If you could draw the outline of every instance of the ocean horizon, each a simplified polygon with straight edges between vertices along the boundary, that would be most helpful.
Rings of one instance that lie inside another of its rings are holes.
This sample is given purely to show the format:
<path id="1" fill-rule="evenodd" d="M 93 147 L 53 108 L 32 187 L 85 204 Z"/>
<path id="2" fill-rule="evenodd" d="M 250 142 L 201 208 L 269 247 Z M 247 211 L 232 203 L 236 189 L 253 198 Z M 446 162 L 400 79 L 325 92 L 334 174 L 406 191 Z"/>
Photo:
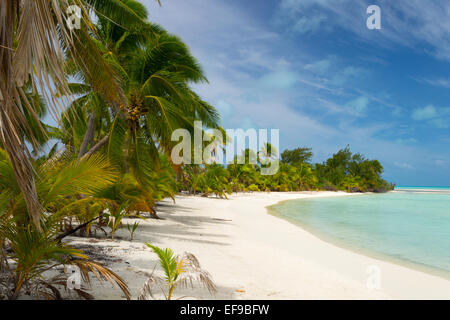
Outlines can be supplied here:
<path id="1" fill-rule="evenodd" d="M 450 186 L 396 186 L 394 190 L 411 189 L 449 189 L 450 191 Z"/>
<path id="2" fill-rule="evenodd" d="M 282 202 L 270 207 L 272 213 L 302 227 L 313 234 L 326 241 L 347 249 L 392 262 L 450 279 L 450 209 L 450 187 L 399 186 L 392 192 L 381 194 L 371 194 L 343 197 L 330 197 L 292 200 Z"/>

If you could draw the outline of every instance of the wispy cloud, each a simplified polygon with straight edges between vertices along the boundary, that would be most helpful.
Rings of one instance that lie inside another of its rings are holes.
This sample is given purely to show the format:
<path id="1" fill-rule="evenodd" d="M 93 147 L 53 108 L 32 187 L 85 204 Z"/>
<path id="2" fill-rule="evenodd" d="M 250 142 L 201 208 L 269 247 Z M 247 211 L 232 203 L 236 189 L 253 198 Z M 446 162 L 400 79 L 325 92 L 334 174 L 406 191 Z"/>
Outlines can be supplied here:
<path id="1" fill-rule="evenodd" d="M 326 23 L 327 18 L 324 14 L 319 14 L 314 16 L 308 17 L 302 17 L 298 19 L 295 23 L 292 28 L 293 31 L 301 34 L 315 31 L 319 29 L 323 23 Z"/>
<path id="2" fill-rule="evenodd" d="M 359 114 L 364 114 L 367 110 L 369 103 L 369 99 L 366 97 L 364 95 L 353 100 L 348 102 L 348 103 L 345 105 L 349 107 Z"/>
<path id="3" fill-rule="evenodd" d="M 366 74 L 367 76 L 368 71 L 362 68 L 357 67 L 353 66 L 347 66 L 342 70 L 331 78 L 330 83 L 331 83 L 336 86 L 342 86 L 348 83 L 349 80 L 353 80 L 358 79 L 365 77 Z"/>
<path id="4" fill-rule="evenodd" d="M 296 84 L 298 84 L 300 77 L 298 73 L 286 70 L 280 70 L 265 74 L 260 80 L 262 85 L 271 88 L 278 88 L 285 89 L 290 88 Z"/>
<path id="5" fill-rule="evenodd" d="M 429 105 L 422 108 L 417 108 L 413 110 L 412 115 L 412 119 L 417 120 L 429 120 L 434 118 L 438 116 L 438 113 L 436 109 L 433 105 Z"/>
<path id="6" fill-rule="evenodd" d="M 323 75 L 327 73 L 330 69 L 333 63 L 331 59 L 323 59 L 308 64 L 304 66 L 304 68 L 320 75 Z"/>
<path id="7" fill-rule="evenodd" d="M 422 108 L 418 108 L 414 109 L 411 116 L 413 120 L 420 121 L 426 121 L 426 123 L 432 126 L 440 129 L 444 129 L 450 127 L 450 108 L 438 108 L 432 105 L 428 105 Z"/>
<path id="8" fill-rule="evenodd" d="M 423 82 L 427 83 L 434 86 L 442 87 L 446 88 L 450 88 L 450 79 L 447 79 L 442 78 L 438 79 L 423 79 Z"/>
<path id="9" fill-rule="evenodd" d="M 342 30 L 351 32 L 360 37 L 361 40 L 387 45 L 401 45 L 413 48 L 420 44 L 426 44 L 431 49 L 424 49 L 441 59 L 450 60 L 450 2 L 438 0 L 415 0 L 401 1 L 379 0 L 377 4 L 381 7 L 382 29 L 374 32 L 367 29 L 365 23 L 367 18 L 366 9 L 374 1 L 364 0 L 360 1 L 348 0 L 282 0 L 276 21 L 282 26 L 294 32 L 298 29 L 292 27 L 298 24 L 311 26 L 306 30 L 310 32 L 317 31 L 325 31 L 332 32 Z"/>
<path id="10" fill-rule="evenodd" d="M 394 165 L 399 168 L 404 169 L 411 170 L 416 169 L 412 165 L 406 162 L 394 162 Z"/>
<path id="11" fill-rule="evenodd" d="M 418 142 L 418 140 L 414 138 L 399 138 L 395 140 L 396 143 L 401 144 L 414 144 Z"/>

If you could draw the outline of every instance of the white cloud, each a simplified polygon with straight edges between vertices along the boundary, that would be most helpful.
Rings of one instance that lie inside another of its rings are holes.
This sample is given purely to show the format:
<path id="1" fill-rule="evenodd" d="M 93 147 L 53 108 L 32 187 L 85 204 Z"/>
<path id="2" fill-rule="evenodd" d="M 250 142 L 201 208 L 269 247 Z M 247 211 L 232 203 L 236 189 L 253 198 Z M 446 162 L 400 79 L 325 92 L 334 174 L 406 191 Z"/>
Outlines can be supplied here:
<path id="1" fill-rule="evenodd" d="M 292 28 L 293 31 L 301 34 L 311 32 L 318 30 L 323 23 L 326 22 L 327 18 L 325 15 L 320 15 L 320 14 L 315 16 L 309 17 L 302 17 L 296 21 L 294 26 Z"/>
<path id="2" fill-rule="evenodd" d="M 446 119 L 438 118 L 440 119 L 435 119 L 428 121 L 428 125 L 429 124 L 437 128 L 441 129 L 445 129 L 449 127 L 449 121 Z"/>
<path id="3" fill-rule="evenodd" d="M 412 170 L 415 168 L 412 165 L 406 162 L 394 162 L 394 165 L 397 167 L 403 169 Z"/>
<path id="4" fill-rule="evenodd" d="M 316 61 L 312 63 L 305 65 L 305 69 L 310 70 L 318 74 L 323 75 L 327 73 L 330 69 L 332 62 L 330 59 L 325 59 L 317 61 Z"/>
<path id="5" fill-rule="evenodd" d="M 412 115 L 412 119 L 420 121 L 421 120 L 428 120 L 436 117 L 437 116 L 437 112 L 435 107 L 431 105 L 429 105 L 427 106 L 422 108 L 418 108 L 414 109 Z"/>
<path id="6" fill-rule="evenodd" d="M 367 29 L 365 23 L 367 18 L 366 9 L 374 1 L 368 0 L 357 1 L 351 0 L 282 0 L 276 21 L 278 25 L 282 25 L 294 32 L 297 21 L 303 24 L 305 20 L 313 22 L 320 21 L 320 23 L 312 23 L 316 28 L 310 31 L 335 31 L 341 29 L 349 31 L 359 36 L 362 40 L 387 46 L 398 45 L 404 45 L 418 50 L 426 45 L 431 47 L 431 53 L 438 58 L 450 60 L 450 2 L 438 0 L 411 0 L 395 1 L 381 0 L 377 3 L 381 9 L 382 29 L 375 32 Z M 426 49 L 422 49 L 424 53 Z"/>
<path id="7" fill-rule="evenodd" d="M 358 113 L 361 114 L 365 113 L 369 104 L 369 99 L 366 97 L 364 95 L 353 100 L 348 102 L 346 105 L 351 108 Z"/>
<path id="8" fill-rule="evenodd" d="M 361 96 L 342 104 L 338 104 L 332 101 L 322 98 L 317 98 L 318 102 L 320 102 L 320 106 L 327 110 L 330 114 L 338 114 L 340 113 L 345 115 L 345 121 L 352 121 L 357 118 L 364 116 L 367 112 L 370 101 L 367 97 Z"/>
<path id="9" fill-rule="evenodd" d="M 424 79 L 423 81 L 434 86 L 442 87 L 450 89 L 450 79 L 447 79 L 442 78 L 438 79 Z"/>
<path id="10" fill-rule="evenodd" d="M 263 76 L 260 80 L 262 85 L 271 88 L 289 88 L 298 83 L 299 75 L 295 72 L 288 71 L 277 71 L 271 72 Z"/>
<path id="11" fill-rule="evenodd" d="M 450 108 L 437 108 L 432 105 L 428 105 L 427 107 L 414 109 L 412 113 L 412 119 L 419 121 L 425 121 L 429 125 L 435 127 L 439 129 L 444 129 L 450 127 Z"/>

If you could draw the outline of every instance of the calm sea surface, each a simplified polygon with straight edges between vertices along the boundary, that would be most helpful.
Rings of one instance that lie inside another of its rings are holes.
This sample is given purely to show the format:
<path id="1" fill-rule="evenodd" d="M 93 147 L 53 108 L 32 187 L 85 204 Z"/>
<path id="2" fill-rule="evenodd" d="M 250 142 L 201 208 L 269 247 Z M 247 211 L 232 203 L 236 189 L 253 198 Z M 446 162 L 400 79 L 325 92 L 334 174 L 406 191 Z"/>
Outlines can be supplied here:
<path id="1" fill-rule="evenodd" d="M 377 257 L 387 259 L 426 271 L 450 278 L 450 188 L 436 187 L 397 187 L 396 191 L 384 194 L 373 194 L 343 197 L 337 197 L 293 200 L 280 203 L 271 207 L 273 213 L 294 223 L 299 224 L 307 230 L 329 242 Z"/>

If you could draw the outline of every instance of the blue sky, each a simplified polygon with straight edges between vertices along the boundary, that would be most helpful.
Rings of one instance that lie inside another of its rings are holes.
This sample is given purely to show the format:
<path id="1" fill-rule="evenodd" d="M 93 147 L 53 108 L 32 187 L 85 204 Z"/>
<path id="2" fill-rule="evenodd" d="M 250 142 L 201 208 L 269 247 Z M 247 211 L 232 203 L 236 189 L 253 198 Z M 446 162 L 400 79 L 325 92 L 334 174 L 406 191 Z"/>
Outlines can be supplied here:
<path id="1" fill-rule="evenodd" d="M 381 1 L 341 0 L 165 0 L 162 7 L 158 7 L 153 0 L 145 0 L 151 20 L 164 26 L 168 31 L 180 36 L 189 46 L 204 68 L 210 83 L 195 87 L 201 96 L 220 110 L 225 128 L 280 128 L 280 150 L 302 146 L 312 147 L 315 153 L 315 161 L 321 161 L 349 143 L 352 150 L 380 160 L 385 168 L 385 178 L 400 185 L 450 185 L 450 1 L 414 0 Z M 366 28 L 367 8 L 372 3 L 381 7 L 382 30 L 370 30 Z"/>

